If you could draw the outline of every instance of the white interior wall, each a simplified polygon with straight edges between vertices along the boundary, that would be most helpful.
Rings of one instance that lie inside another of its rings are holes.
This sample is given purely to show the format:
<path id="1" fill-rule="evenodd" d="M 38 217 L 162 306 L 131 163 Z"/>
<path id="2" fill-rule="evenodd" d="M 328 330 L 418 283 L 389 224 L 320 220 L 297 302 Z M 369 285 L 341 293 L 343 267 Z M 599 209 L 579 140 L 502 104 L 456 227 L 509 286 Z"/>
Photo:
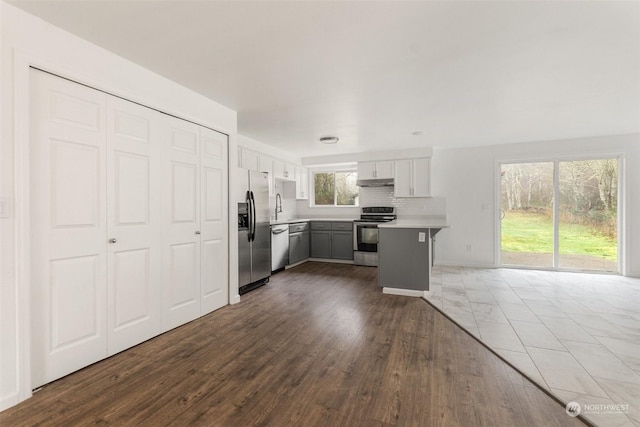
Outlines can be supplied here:
<path id="1" fill-rule="evenodd" d="M 283 160 L 286 162 L 301 166 L 301 158 L 293 155 L 292 154 L 278 149 L 266 144 L 239 134 L 237 136 L 237 141 L 238 145 L 267 155 L 276 159 Z"/>
<path id="2" fill-rule="evenodd" d="M 622 155 L 624 160 L 622 176 L 624 184 L 622 197 L 625 223 L 619 225 L 619 233 L 625 246 L 625 275 L 640 277 L 640 229 L 636 219 L 640 214 L 640 134 L 632 134 L 502 145 L 478 148 L 436 150 L 432 164 L 432 191 L 435 196 L 447 197 L 447 221 L 453 228 L 440 231 L 437 237 L 436 263 L 445 265 L 484 266 L 492 267 L 496 265 L 496 185 L 496 163 L 517 160 L 537 160 L 599 155 Z"/>
<path id="3" fill-rule="evenodd" d="M 28 148 L 28 103 L 29 65 L 35 66 L 220 131 L 230 136 L 230 165 L 237 165 L 236 132 L 237 117 L 236 112 L 73 35 L 51 25 L 4 2 L 0 2 L 0 88 L 1 94 L 0 195 L 10 198 L 11 210 L 9 218 L 0 219 L 0 407 L 0 411 L 30 396 L 29 359 L 28 267 L 28 235 L 22 233 L 28 230 L 28 170 L 23 162 Z M 230 265 L 237 265 L 236 222 L 230 221 Z M 237 268 L 230 268 L 230 297 L 233 303 L 237 301 Z M 235 194 L 235 174 L 230 175 L 230 194 Z M 232 210 L 230 219 L 238 214 Z"/>

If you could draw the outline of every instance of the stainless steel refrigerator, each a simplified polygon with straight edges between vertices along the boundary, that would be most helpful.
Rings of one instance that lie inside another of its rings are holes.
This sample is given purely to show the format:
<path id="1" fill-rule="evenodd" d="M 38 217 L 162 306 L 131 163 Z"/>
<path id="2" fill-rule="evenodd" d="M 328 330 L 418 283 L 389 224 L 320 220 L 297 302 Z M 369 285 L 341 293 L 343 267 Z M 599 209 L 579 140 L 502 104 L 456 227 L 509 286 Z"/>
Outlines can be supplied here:
<path id="1" fill-rule="evenodd" d="M 238 240 L 239 287 L 240 295 L 268 282 L 271 272 L 271 246 L 268 173 L 239 169 L 239 190 L 244 193 L 245 203 L 238 203 L 238 225 L 239 233 Z"/>

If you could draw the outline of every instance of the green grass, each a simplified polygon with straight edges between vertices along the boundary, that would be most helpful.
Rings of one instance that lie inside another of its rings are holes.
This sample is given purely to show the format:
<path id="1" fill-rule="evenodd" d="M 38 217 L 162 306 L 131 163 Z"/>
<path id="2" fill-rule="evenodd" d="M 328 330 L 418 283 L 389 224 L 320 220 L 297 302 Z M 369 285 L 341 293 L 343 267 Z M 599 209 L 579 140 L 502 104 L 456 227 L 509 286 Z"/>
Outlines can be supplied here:
<path id="1" fill-rule="evenodd" d="M 553 253 L 553 224 L 552 219 L 542 214 L 517 211 L 507 211 L 502 222 L 502 251 L 507 252 Z M 588 255 L 615 261 L 617 257 L 617 242 L 613 239 L 599 235 L 591 228 L 578 224 L 570 224 L 560 223 L 560 238 L 559 245 L 561 254 L 569 254 Z"/>

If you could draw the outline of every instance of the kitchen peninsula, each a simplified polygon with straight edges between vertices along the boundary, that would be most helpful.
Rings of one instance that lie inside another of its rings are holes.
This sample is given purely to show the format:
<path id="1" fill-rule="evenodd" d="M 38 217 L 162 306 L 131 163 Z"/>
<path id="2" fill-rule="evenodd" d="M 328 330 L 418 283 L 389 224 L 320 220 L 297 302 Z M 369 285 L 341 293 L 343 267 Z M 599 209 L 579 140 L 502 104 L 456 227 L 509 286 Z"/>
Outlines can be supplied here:
<path id="1" fill-rule="evenodd" d="M 379 225 L 379 267 L 378 276 L 379 286 L 383 287 L 383 293 L 397 294 L 411 296 L 423 296 L 424 292 L 429 290 L 433 252 L 433 238 L 442 228 L 451 228 L 442 220 L 424 220 L 412 221 L 408 220 Z"/>

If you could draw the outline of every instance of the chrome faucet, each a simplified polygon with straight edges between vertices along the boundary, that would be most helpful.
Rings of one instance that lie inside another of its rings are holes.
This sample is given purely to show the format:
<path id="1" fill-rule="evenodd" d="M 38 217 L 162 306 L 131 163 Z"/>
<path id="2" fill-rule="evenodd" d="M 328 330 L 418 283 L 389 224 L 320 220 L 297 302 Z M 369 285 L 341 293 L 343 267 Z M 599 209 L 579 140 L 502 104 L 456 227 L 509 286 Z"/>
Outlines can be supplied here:
<path id="1" fill-rule="evenodd" d="M 277 193 L 276 195 L 275 210 L 275 219 L 277 222 L 278 218 L 278 213 L 281 213 L 282 211 L 282 201 L 280 193 Z M 279 205 L 278 203 L 279 201 Z"/>

